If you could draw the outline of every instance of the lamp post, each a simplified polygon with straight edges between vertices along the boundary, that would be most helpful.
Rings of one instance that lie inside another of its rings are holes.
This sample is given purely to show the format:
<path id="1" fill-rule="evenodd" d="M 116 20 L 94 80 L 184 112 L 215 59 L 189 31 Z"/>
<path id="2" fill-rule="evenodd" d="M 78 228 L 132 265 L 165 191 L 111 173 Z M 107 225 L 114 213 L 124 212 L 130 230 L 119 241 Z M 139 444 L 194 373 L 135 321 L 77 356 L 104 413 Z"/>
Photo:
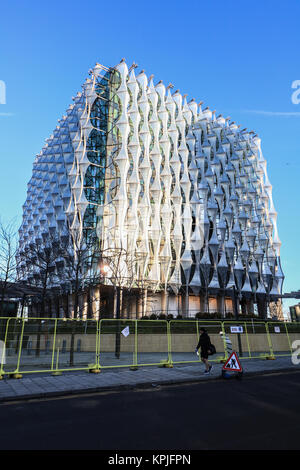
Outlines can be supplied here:
<path id="1" fill-rule="evenodd" d="M 116 313 L 117 325 L 115 341 L 115 356 L 118 360 L 120 357 L 120 327 L 119 323 L 120 315 L 120 295 L 121 289 L 119 285 L 114 286 L 116 298 Z M 105 278 L 109 272 L 110 268 L 108 264 L 104 263 L 101 259 L 100 269 L 103 276 Z"/>
<path id="2" fill-rule="evenodd" d="M 120 321 L 119 323 L 120 315 L 120 294 L 121 290 L 120 286 L 117 285 L 116 288 L 116 312 L 117 326 L 115 342 L 115 356 L 118 360 L 120 357 Z"/>
<path id="3" fill-rule="evenodd" d="M 128 251 L 121 247 L 119 248 L 108 248 L 101 253 L 100 265 L 100 269 L 104 277 L 107 275 L 112 284 L 113 284 L 116 302 L 116 329 L 115 352 L 115 356 L 118 360 L 120 357 L 120 332 L 121 302 L 122 293 L 125 282 L 129 283 L 131 279 L 130 276 L 132 269 L 132 260 Z"/>
<path id="4" fill-rule="evenodd" d="M 235 285 L 229 287 L 233 289 L 233 300 L 234 312 L 235 320 L 238 320 L 238 307 L 236 293 L 236 289 Z M 238 342 L 239 354 L 241 358 L 243 355 L 241 340 L 240 334 L 239 331 L 237 334 Z"/>

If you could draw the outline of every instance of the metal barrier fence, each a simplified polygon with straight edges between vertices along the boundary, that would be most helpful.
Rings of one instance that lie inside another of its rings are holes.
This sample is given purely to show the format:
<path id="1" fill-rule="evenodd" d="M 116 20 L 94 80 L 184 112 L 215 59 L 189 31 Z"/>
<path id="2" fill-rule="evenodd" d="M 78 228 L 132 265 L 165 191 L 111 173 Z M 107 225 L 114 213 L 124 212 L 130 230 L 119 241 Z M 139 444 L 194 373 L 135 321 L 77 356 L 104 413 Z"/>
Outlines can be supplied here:
<path id="1" fill-rule="evenodd" d="M 211 357 L 209 361 L 222 362 L 227 359 L 232 350 L 237 351 L 241 359 L 249 359 L 260 358 L 273 359 L 277 357 L 291 355 L 293 351 L 293 342 L 300 337 L 300 324 L 291 323 L 254 321 L 237 323 L 229 320 L 134 320 L 126 319 L 76 320 L 56 318 L 35 318 L 25 319 L 0 317 L 0 377 L 7 375 L 19 377 L 27 373 L 50 372 L 55 375 L 65 371 L 86 370 L 97 373 L 106 368 L 128 367 L 135 369 L 141 366 L 154 365 L 171 367 L 175 364 L 193 363 L 201 361 L 201 357 L 194 353 L 200 334 L 200 327 L 204 327 L 216 349 L 216 354 Z"/>

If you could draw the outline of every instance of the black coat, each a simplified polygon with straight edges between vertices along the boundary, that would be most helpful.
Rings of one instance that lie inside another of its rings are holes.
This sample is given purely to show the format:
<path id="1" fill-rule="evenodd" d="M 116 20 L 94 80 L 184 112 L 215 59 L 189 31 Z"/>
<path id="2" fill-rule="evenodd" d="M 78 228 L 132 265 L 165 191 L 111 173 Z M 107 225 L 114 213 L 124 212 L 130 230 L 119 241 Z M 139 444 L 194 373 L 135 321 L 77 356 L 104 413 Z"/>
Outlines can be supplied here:
<path id="1" fill-rule="evenodd" d="M 201 348 L 201 352 L 206 354 L 208 350 L 209 350 L 211 345 L 210 338 L 206 332 L 204 332 L 200 335 L 198 344 L 196 349 L 199 350 L 197 349 Z"/>

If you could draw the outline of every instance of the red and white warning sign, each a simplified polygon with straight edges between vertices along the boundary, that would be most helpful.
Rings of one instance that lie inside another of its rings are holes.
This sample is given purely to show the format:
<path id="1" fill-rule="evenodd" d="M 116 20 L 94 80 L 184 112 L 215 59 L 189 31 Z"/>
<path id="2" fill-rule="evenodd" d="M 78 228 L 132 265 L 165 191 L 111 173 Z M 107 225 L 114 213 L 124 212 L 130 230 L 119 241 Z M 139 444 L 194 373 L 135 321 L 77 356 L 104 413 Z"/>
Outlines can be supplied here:
<path id="1" fill-rule="evenodd" d="M 232 352 L 232 353 L 223 367 L 223 370 L 227 370 L 239 372 L 242 372 L 242 367 L 240 363 L 237 355 L 236 352 Z"/>

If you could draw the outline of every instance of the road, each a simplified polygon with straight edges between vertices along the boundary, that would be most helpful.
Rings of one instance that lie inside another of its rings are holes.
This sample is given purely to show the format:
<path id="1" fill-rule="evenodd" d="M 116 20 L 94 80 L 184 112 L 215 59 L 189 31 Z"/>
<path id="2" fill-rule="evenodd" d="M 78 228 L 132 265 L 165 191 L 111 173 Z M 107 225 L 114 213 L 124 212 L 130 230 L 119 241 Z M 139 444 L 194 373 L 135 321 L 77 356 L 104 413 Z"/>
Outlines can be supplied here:
<path id="1" fill-rule="evenodd" d="M 82 395 L 52 399 L 0 404 L 1 421 L 0 442 L 0 450 L 24 449 L 33 450 L 50 449 L 54 450 L 85 449 L 110 450 L 201 450 L 224 449 L 228 450 L 255 449 L 259 450 L 300 449 L 299 437 L 300 433 L 300 372 L 287 373 L 250 377 L 244 377 L 241 381 L 231 380 L 215 380 L 194 384 L 165 386 L 142 390 L 101 393 L 86 396 Z"/>

